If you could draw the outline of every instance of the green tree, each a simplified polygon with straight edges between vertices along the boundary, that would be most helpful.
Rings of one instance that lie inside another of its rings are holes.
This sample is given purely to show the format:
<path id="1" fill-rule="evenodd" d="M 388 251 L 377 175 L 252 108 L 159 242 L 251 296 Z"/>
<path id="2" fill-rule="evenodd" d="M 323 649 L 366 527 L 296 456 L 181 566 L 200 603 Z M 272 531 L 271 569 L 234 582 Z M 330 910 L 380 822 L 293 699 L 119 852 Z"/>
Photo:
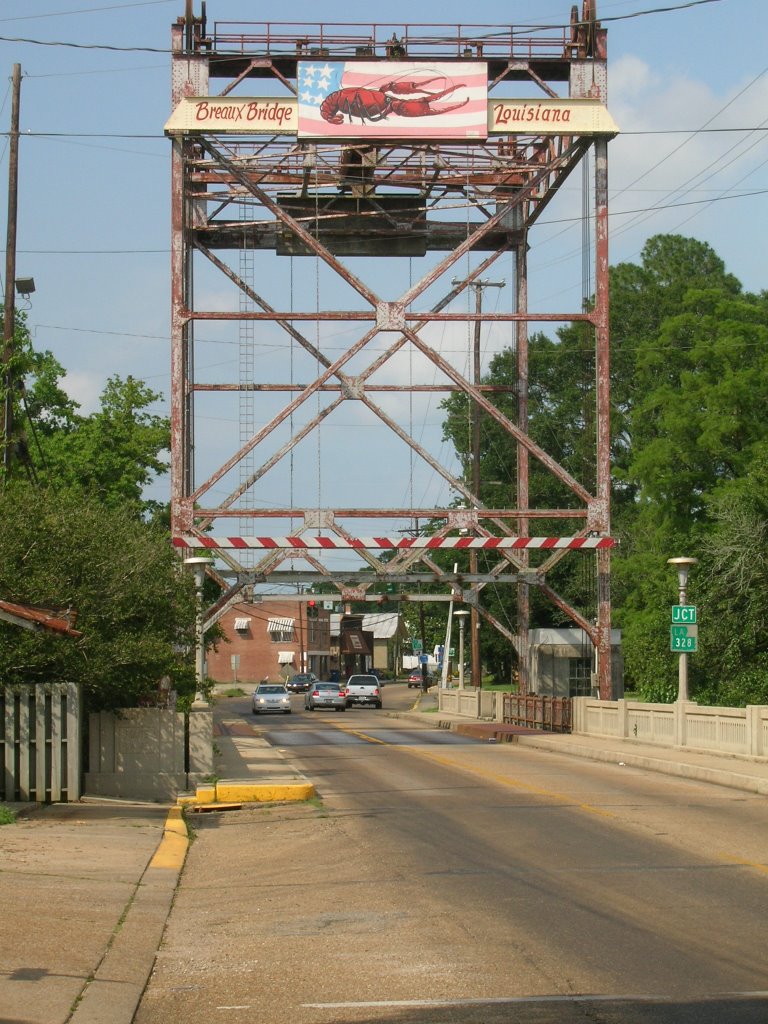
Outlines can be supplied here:
<path id="1" fill-rule="evenodd" d="M 638 347 L 637 370 L 645 385 L 628 418 L 633 442 L 628 476 L 636 483 L 642 499 L 653 501 L 660 513 L 679 526 L 693 518 L 707 518 L 707 500 L 723 483 L 743 477 L 749 470 L 756 448 L 768 435 L 768 425 L 764 413 L 768 391 L 768 325 L 765 304 L 751 297 L 731 298 L 713 290 L 688 292 L 682 301 L 680 312 L 664 321 L 655 342 Z"/>
<path id="2" fill-rule="evenodd" d="M 77 490 L 36 489 L 17 482 L 0 493 L 0 592 L 6 600 L 52 608 L 72 608 L 78 613 L 77 626 L 83 636 L 76 640 L 23 631 L 7 623 L 0 623 L 0 677 L 6 685 L 61 681 L 81 683 L 91 710 L 134 706 L 145 694 L 155 692 L 159 678 L 168 674 L 180 695 L 194 693 L 193 658 L 195 607 L 194 585 L 190 575 L 182 572 L 164 531 L 139 521 L 130 509 L 111 508 Z"/>
<path id="3" fill-rule="evenodd" d="M 768 441 L 759 447 L 749 471 L 745 476 L 722 488 L 710 505 L 714 528 L 702 542 L 702 647 L 711 671 L 698 697 L 715 704 L 742 705 L 747 703 L 768 704 Z"/>
<path id="4" fill-rule="evenodd" d="M 7 396 L 7 381 L 10 381 L 12 400 L 12 429 L 10 438 L 16 469 L 33 477 L 35 472 L 34 460 L 40 458 L 39 444 L 40 438 L 54 431 L 68 428 L 74 420 L 78 406 L 65 392 L 59 383 L 66 372 L 49 351 L 38 352 L 33 349 L 24 311 L 16 311 L 14 337 L 7 371 L 0 380 L 0 400 L 4 401 Z"/>
<path id="5" fill-rule="evenodd" d="M 13 475 L 26 476 L 42 485 L 60 488 L 75 488 L 97 497 L 107 505 L 129 508 L 137 515 L 156 515 L 159 511 L 158 503 L 145 500 L 142 491 L 157 477 L 167 472 L 168 466 L 163 456 L 170 446 L 170 424 L 167 418 L 148 411 L 162 396 L 131 376 L 124 380 L 114 375 L 109 379 L 102 393 L 99 411 L 86 416 L 79 413 L 79 404 L 68 396 L 62 385 L 65 370 L 50 352 L 34 350 L 26 322 L 26 314 L 21 311 L 16 313 L 13 352 L 9 367 L 13 390 Z"/>
<path id="6" fill-rule="evenodd" d="M 676 657 L 668 651 L 669 604 L 674 602 L 674 579 L 665 560 L 683 552 L 701 560 L 692 576 L 695 603 L 717 602 L 715 577 L 709 572 L 716 539 L 725 537 L 724 516 L 735 515 L 733 495 L 740 495 L 755 470 L 768 434 L 764 411 L 768 402 L 768 309 L 765 296 L 746 295 L 713 252 L 700 242 L 674 237 L 652 239 L 644 249 L 642 267 L 621 266 L 612 270 L 612 338 L 621 371 L 613 394 L 627 443 L 614 465 L 619 500 L 614 503 L 614 531 L 623 543 L 614 563 L 614 622 L 622 628 L 627 682 L 649 699 L 673 699 L 676 694 Z M 705 611 L 700 653 L 689 660 L 691 692 L 697 699 L 719 691 L 723 674 L 736 671 L 722 655 L 726 645 L 714 635 L 712 610 Z M 749 631 L 729 617 L 730 635 L 742 664 L 750 666 L 754 645 L 744 637 Z M 753 525 L 760 519 L 753 508 Z M 728 603 L 727 590 L 719 598 Z"/>
<path id="7" fill-rule="evenodd" d="M 162 397 L 131 376 L 125 380 L 115 377 L 110 378 L 101 395 L 101 409 L 89 416 L 70 415 L 67 422 L 45 432 L 41 440 L 38 477 L 59 487 L 74 487 L 94 496 L 107 506 L 128 508 L 136 514 L 155 510 L 155 505 L 143 499 L 143 489 L 168 468 L 161 456 L 171 443 L 168 419 L 149 412 L 147 408 Z"/>

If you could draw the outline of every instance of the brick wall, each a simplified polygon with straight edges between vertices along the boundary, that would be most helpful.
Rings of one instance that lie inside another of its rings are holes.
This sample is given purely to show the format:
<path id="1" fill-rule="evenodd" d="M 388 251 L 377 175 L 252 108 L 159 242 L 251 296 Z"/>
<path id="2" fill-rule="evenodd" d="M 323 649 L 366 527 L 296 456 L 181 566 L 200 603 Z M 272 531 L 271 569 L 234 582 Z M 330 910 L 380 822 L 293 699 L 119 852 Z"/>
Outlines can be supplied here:
<path id="1" fill-rule="evenodd" d="M 219 623 L 228 641 L 219 643 L 217 651 L 209 651 L 207 655 L 207 675 L 215 683 L 256 683 L 267 677 L 272 681 L 277 682 L 299 671 L 313 671 L 321 677 L 327 677 L 330 642 L 330 614 L 326 609 L 316 608 L 317 619 L 307 619 L 307 602 L 284 600 L 251 604 L 244 602 L 233 605 L 220 619 Z M 292 620 L 292 628 L 286 632 L 269 631 L 270 623 L 275 624 L 275 620 Z M 231 661 L 233 655 L 239 656 L 239 666 L 234 670 Z M 292 660 L 281 663 L 280 657 L 286 658 L 289 653 Z M 236 624 L 246 626 L 236 630 Z"/>

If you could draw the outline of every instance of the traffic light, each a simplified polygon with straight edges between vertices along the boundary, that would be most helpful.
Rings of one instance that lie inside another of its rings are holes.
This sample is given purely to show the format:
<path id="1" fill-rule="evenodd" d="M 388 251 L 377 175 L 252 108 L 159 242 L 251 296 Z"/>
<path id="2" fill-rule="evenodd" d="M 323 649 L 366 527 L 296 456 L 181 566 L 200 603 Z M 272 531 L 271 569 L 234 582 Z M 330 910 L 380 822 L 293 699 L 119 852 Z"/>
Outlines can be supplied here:
<path id="1" fill-rule="evenodd" d="M 317 604 L 314 599 L 310 599 L 307 604 L 307 618 L 317 618 Z"/>

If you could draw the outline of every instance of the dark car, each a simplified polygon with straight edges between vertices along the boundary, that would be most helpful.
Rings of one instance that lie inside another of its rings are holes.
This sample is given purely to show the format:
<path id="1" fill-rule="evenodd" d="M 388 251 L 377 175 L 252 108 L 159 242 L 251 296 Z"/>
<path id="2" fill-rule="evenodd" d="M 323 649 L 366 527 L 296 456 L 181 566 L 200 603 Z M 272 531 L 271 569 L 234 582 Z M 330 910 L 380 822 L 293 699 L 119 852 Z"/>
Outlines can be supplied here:
<path id="1" fill-rule="evenodd" d="M 380 686 L 384 686 L 385 682 L 392 679 L 392 674 L 383 669 L 377 668 L 372 668 L 367 670 L 367 674 L 375 676 L 379 681 Z"/>
<path id="2" fill-rule="evenodd" d="M 318 681 L 318 677 L 313 673 L 310 672 L 306 673 L 298 673 L 289 678 L 285 684 L 287 689 L 291 692 L 299 693 L 300 692 L 305 692 Z"/>

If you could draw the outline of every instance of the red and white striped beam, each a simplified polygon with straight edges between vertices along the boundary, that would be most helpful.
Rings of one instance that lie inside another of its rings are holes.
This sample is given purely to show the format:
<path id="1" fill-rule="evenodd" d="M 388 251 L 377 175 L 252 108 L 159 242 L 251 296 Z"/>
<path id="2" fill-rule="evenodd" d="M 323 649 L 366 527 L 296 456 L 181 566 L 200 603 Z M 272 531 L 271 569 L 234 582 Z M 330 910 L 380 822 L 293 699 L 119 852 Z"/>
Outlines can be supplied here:
<path id="1" fill-rule="evenodd" d="M 436 537 L 424 536 L 408 538 L 400 537 L 377 537 L 345 538 L 337 536 L 239 537 L 201 537 L 186 535 L 173 537 L 173 545 L 179 549 L 264 550 L 282 549 L 295 550 L 347 550 L 364 549 L 368 550 L 449 549 L 460 550 L 579 549 L 590 550 L 611 548 L 619 544 L 615 538 L 600 536 L 578 537 L 474 537 L 464 536 Z"/>

